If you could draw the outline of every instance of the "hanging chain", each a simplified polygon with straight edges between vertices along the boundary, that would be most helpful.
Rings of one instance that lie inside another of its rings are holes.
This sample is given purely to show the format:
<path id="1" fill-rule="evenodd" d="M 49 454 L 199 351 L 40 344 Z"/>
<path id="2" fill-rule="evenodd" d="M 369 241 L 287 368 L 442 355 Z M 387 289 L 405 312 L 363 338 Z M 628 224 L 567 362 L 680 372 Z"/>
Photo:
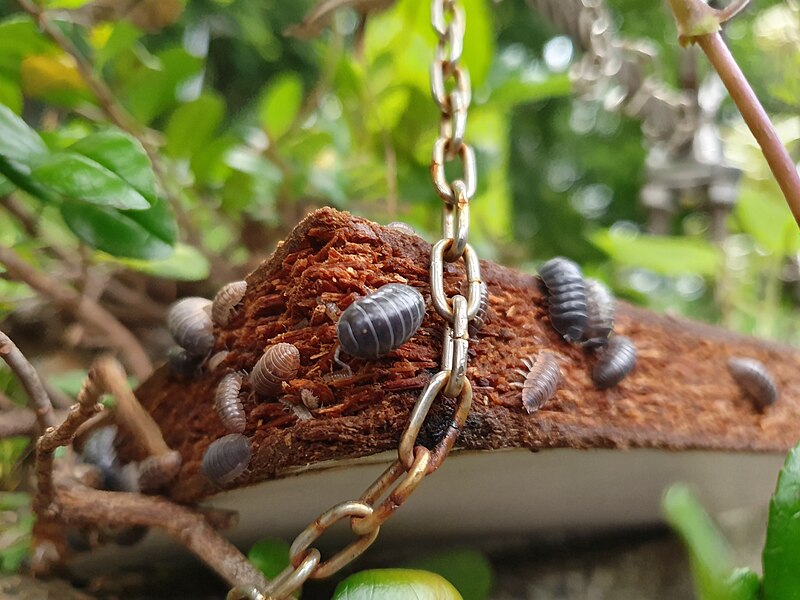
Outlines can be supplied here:
<path id="1" fill-rule="evenodd" d="M 468 243 L 469 225 L 469 203 L 476 191 L 477 179 L 474 152 L 464 141 L 467 112 L 471 98 L 468 73 L 460 64 L 464 41 L 465 15 L 455 0 L 431 0 L 431 19 L 438 41 L 430 73 L 432 96 L 441 113 L 439 136 L 433 147 L 431 174 L 435 190 L 444 202 L 442 221 L 442 238 L 432 248 L 430 270 L 431 297 L 435 311 L 445 320 L 441 369 L 429 382 L 420 395 L 401 437 L 397 458 L 357 500 L 340 503 L 323 513 L 296 537 L 290 548 L 290 565 L 272 581 L 266 590 L 235 588 L 228 595 L 228 600 L 278 600 L 288 597 L 308 580 L 329 577 L 361 555 L 377 538 L 380 528 L 411 495 L 425 478 L 441 466 L 447 457 L 464 425 L 472 404 L 472 387 L 467 377 L 468 323 L 478 312 L 481 300 L 480 266 L 476 253 Z M 433 402 L 440 396 L 458 399 L 451 422 L 432 450 L 418 443 L 417 439 Z M 324 562 L 320 552 L 311 545 L 333 524 L 349 518 L 350 528 L 356 539 Z M 444 277 L 445 263 L 464 259 L 467 295 L 457 294 L 448 298 L 445 292 Z M 445 164 L 459 159 L 462 177 L 448 182 L 445 172 Z"/>

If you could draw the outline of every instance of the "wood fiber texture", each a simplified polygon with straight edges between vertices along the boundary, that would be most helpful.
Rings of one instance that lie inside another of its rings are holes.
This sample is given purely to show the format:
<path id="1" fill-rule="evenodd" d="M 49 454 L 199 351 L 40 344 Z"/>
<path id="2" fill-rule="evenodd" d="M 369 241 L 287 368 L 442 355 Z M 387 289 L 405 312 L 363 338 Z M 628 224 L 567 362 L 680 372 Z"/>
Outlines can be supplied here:
<path id="1" fill-rule="evenodd" d="M 269 258 L 248 277 L 246 297 L 225 327 L 215 329 L 215 351 L 229 350 L 226 360 L 213 372 L 203 371 L 191 380 L 181 379 L 163 367 L 139 387 L 136 395 L 163 430 L 167 443 L 181 453 L 185 462 L 170 495 L 177 501 L 194 501 L 219 491 L 200 471 L 200 460 L 208 444 L 226 433 L 213 408 L 215 385 L 231 370 L 250 371 L 266 346 L 279 342 L 293 343 L 301 353 L 299 377 L 284 386 L 283 402 L 257 400 L 246 379 L 241 393 L 247 414 L 246 434 L 253 442 L 253 459 L 247 472 L 227 487 L 233 488 L 280 476 L 289 469 L 327 460 L 358 457 L 396 448 L 410 411 L 427 381 L 438 370 L 443 322 L 431 307 L 428 274 L 430 245 L 421 238 L 331 209 L 320 209 L 303 220 Z M 674 317 L 660 315 L 620 302 L 615 331 L 633 338 L 640 356 L 636 371 L 611 390 L 595 391 L 589 376 L 597 355 L 564 341 L 550 326 L 546 302 L 536 277 L 482 261 L 482 276 L 491 293 L 487 323 L 469 346 L 469 376 L 475 391 L 473 408 L 456 447 L 472 449 L 628 448 L 637 447 L 783 452 L 800 438 L 800 351 Z M 408 283 L 423 292 L 428 313 L 417 335 L 382 359 L 368 361 L 341 355 L 354 371 L 352 379 L 331 377 L 336 340 L 336 310 L 343 310 L 354 300 L 390 282 Z M 521 405 L 521 389 L 510 384 L 521 380 L 522 359 L 546 349 L 556 354 L 564 377 L 557 394 L 540 410 L 528 415 Z M 761 413 L 736 385 L 725 365 L 730 356 L 754 357 L 769 367 L 782 394 L 778 402 Z M 419 440 L 432 445 L 448 424 L 454 402 L 440 397 L 434 404 Z M 299 420 L 285 403 L 299 403 L 301 390 L 310 390 L 321 404 L 310 420 Z M 454 294 L 464 280 L 462 263 L 446 266 L 446 293 Z M 128 438 L 120 450 L 123 457 L 134 458 L 138 451 Z"/>

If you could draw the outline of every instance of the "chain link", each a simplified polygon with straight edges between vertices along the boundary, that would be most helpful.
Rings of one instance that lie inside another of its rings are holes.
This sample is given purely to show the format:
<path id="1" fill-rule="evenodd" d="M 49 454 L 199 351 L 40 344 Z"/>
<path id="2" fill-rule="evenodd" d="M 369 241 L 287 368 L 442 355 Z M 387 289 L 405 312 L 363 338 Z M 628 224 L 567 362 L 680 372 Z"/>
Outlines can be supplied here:
<path id="1" fill-rule="evenodd" d="M 318 579 L 330 576 L 354 560 L 375 541 L 382 525 L 405 503 L 426 477 L 440 467 L 453 447 L 471 409 L 473 392 L 467 376 L 468 324 L 479 312 L 481 297 L 481 277 L 478 256 L 469 244 L 469 204 L 477 189 L 477 175 L 474 151 L 464 141 L 468 109 L 471 101 L 470 81 L 467 71 L 459 64 L 464 46 L 465 14 L 455 0 L 431 0 L 431 21 L 438 40 L 431 69 L 431 95 L 440 112 L 439 136 L 433 147 L 431 170 L 433 187 L 443 201 L 442 238 L 432 247 L 430 271 L 431 296 L 434 309 L 444 320 L 441 370 L 431 378 L 419 397 L 400 440 L 397 458 L 358 500 L 340 503 L 322 514 L 296 537 L 290 549 L 290 565 L 272 581 L 266 590 L 235 588 L 228 596 L 228 600 L 277 600 L 286 598 L 310 579 Z M 418 443 L 418 437 L 433 403 L 442 396 L 457 399 L 453 415 L 441 438 L 431 450 Z M 312 544 L 334 524 L 349 518 L 350 528 L 357 539 L 323 562 L 320 553 Z M 444 279 L 445 263 L 452 263 L 464 260 L 466 298 L 463 294 L 446 295 Z M 446 165 L 457 160 L 461 163 L 461 177 L 450 182 L 446 175 Z"/>

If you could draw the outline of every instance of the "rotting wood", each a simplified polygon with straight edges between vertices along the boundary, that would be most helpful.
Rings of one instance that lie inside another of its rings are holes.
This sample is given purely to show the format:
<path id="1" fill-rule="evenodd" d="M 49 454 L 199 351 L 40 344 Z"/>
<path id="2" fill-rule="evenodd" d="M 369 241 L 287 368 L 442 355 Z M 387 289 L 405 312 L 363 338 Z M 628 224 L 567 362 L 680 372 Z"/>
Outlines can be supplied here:
<path id="1" fill-rule="evenodd" d="M 219 491 L 200 472 L 200 460 L 208 444 L 226 433 L 213 408 L 214 389 L 221 378 L 232 370 L 250 370 L 268 344 L 287 341 L 300 349 L 301 365 L 297 378 L 287 384 L 285 400 L 300 403 L 300 390 L 309 389 L 320 402 L 313 419 L 301 421 L 280 402 L 258 402 L 246 381 L 241 394 L 248 416 L 245 434 L 253 440 L 253 460 L 247 473 L 227 487 L 233 488 L 280 476 L 288 469 L 325 460 L 351 458 L 396 448 L 408 415 L 430 374 L 437 370 L 441 347 L 442 320 L 430 307 L 428 272 L 430 245 L 420 238 L 330 209 L 320 209 L 301 222 L 268 260 L 248 276 L 245 299 L 225 327 L 216 329 L 215 351 L 230 350 L 222 366 L 186 382 L 162 367 L 136 391 L 140 401 L 160 426 L 169 446 L 180 451 L 185 463 L 169 495 L 179 501 L 194 501 Z M 469 376 L 475 389 L 475 405 L 456 447 L 473 449 L 524 448 L 617 448 L 640 447 L 782 452 L 800 439 L 800 350 L 747 337 L 675 317 L 660 315 L 620 302 L 615 332 L 632 337 L 639 349 L 638 369 L 614 389 L 595 391 L 590 374 L 596 355 L 563 341 L 550 325 L 546 304 L 536 278 L 484 261 L 481 274 L 489 286 L 491 306 L 486 324 L 470 347 Z M 343 359 L 354 369 L 352 379 L 330 377 L 336 341 L 335 318 L 330 302 L 342 311 L 353 300 L 389 282 L 410 283 L 424 294 L 429 310 L 420 330 L 410 341 L 380 360 Z M 559 357 L 564 380 L 555 396 L 540 410 L 528 416 L 522 406 L 519 388 L 512 386 L 523 358 L 547 348 Z M 781 399 L 761 414 L 739 390 L 725 367 L 729 356 L 750 356 L 768 365 L 780 388 Z M 420 440 L 430 442 L 447 423 L 453 402 L 439 398 L 433 408 Z M 450 265 L 446 274 L 446 294 L 455 294 L 454 283 L 463 281 L 462 265 Z M 126 439 L 119 450 L 124 458 L 140 458 L 135 444 Z"/>

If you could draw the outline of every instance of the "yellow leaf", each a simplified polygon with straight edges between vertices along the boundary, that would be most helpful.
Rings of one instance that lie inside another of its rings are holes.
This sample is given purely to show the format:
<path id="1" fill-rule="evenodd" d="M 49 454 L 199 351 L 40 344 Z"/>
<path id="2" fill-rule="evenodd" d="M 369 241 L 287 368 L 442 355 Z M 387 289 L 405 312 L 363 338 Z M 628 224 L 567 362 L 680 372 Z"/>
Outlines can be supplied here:
<path id="1" fill-rule="evenodd" d="M 78 71 L 73 58 L 65 54 L 60 55 L 34 55 L 24 58 L 21 65 L 21 76 L 23 93 L 28 97 L 44 99 L 71 105 L 91 97 L 88 87 Z"/>

